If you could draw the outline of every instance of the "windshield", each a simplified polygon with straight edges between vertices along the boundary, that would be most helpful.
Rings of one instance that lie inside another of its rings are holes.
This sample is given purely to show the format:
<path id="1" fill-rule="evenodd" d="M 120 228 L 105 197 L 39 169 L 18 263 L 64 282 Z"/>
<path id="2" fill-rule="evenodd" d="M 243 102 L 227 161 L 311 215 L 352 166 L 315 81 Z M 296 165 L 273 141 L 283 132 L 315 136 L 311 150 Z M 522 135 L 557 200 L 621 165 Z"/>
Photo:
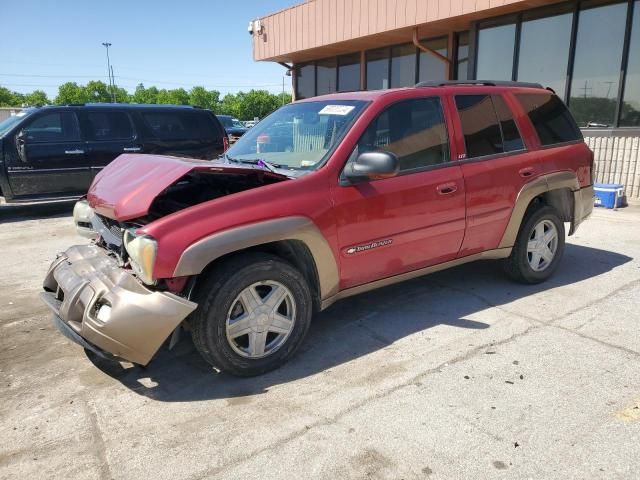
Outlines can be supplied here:
<path id="1" fill-rule="evenodd" d="M 218 116 L 219 119 L 225 128 L 245 128 L 244 126 L 238 119 L 226 116 Z"/>
<path id="2" fill-rule="evenodd" d="M 0 123 L 0 136 L 2 136 L 10 130 L 18 123 L 24 119 L 30 112 L 26 111 L 22 111 L 15 115 L 9 117 L 1 122 Z"/>
<path id="3" fill-rule="evenodd" d="M 364 108 L 366 102 L 353 100 L 333 100 L 295 103 L 282 107 L 260 122 L 241 137 L 227 152 L 227 156 L 230 160 L 243 161 L 253 161 L 262 160 L 283 168 L 310 170 L 318 169 L 324 162 L 330 150 L 337 144 L 351 124 Z"/>
<path id="4" fill-rule="evenodd" d="M 231 121 L 233 127 L 236 128 L 245 128 L 243 124 L 237 119 L 233 118 Z"/>

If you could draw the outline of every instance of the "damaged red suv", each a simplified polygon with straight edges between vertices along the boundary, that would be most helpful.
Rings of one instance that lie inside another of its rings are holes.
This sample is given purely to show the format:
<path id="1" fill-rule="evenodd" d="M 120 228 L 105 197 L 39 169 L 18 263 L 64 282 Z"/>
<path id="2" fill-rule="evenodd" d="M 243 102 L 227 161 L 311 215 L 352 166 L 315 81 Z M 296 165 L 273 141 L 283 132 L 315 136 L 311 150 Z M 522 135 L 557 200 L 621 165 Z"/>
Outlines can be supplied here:
<path id="1" fill-rule="evenodd" d="M 546 280 L 558 266 L 565 246 L 565 222 L 571 235 L 593 209 L 593 155 L 563 102 L 552 92 L 534 84 L 487 82 L 463 83 L 446 82 L 392 90 L 334 94 L 300 101 L 283 107 L 248 131 L 219 161 L 208 162 L 158 156 L 119 157 L 96 177 L 84 202 L 75 207 L 76 222 L 96 233 L 94 243 L 71 247 L 53 262 L 44 281 L 43 297 L 63 333 L 94 353 L 146 365 L 173 331 L 190 330 L 196 348 L 210 364 L 223 371 L 244 376 L 260 374 L 282 365 L 303 342 L 314 313 L 345 297 L 474 260 L 502 258 L 507 274 L 521 282 L 534 283 Z"/>

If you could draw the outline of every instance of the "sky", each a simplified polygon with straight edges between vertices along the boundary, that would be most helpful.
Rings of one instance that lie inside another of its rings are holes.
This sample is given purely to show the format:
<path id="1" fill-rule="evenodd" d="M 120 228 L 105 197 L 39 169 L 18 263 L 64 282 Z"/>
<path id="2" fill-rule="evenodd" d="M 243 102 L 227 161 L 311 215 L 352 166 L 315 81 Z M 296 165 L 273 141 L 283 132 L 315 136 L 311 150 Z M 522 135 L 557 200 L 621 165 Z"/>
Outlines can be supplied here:
<path id="1" fill-rule="evenodd" d="M 249 21 L 301 2 L 301 0 L 154 0 L 112 0 L 108 2 L 93 0 L 0 0 L 3 21 L 0 30 L 0 86 L 24 93 L 37 89 L 44 90 L 51 99 L 56 96 L 59 84 L 71 81 L 83 84 L 91 80 L 107 81 L 106 49 L 101 43 L 111 42 L 109 52 L 117 84 L 132 92 L 138 83 L 169 89 L 199 85 L 225 93 L 254 88 L 266 89 L 276 93 L 281 92 L 285 69 L 274 62 L 253 62 L 251 38 L 247 31 Z M 291 91 L 291 77 L 285 77 L 285 90 Z"/>

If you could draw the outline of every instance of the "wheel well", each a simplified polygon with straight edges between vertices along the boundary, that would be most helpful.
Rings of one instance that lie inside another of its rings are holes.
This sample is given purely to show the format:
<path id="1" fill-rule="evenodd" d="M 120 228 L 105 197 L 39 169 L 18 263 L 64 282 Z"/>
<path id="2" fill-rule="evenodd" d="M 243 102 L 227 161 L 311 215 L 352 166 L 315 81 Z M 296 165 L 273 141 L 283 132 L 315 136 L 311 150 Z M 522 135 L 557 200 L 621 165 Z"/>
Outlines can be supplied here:
<path id="1" fill-rule="evenodd" d="M 556 210 L 559 214 L 561 219 L 565 222 L 573 222 L 574 199 L 571 190 L 568 188 L 561 188 L 545 192 L 532 199 L 527 209 L 527 214 L 533 209 L 537 208 L 542 205 L 550 206 Z"/>
<path id="2" fill-rule="evenodd" d="M 301 272 L 307 281 L 311 292 L 313 303 L 314 313 L 320 310 L 321 302 L 320 287 L 318 273 L 312 253 L 305 243 L 299 240 L 283 240 L 257 245 L 249 248 L 232 252 L 217 258 L 205 267 L 198 277 L 204 277 L 212 269 L 224 261 L 237 256 L 242 255 L 247 252 L 262 252 L 271 254 L 281 258 L 289 263 Z M 196 285 L 200 282 L 196 279 Z"/>

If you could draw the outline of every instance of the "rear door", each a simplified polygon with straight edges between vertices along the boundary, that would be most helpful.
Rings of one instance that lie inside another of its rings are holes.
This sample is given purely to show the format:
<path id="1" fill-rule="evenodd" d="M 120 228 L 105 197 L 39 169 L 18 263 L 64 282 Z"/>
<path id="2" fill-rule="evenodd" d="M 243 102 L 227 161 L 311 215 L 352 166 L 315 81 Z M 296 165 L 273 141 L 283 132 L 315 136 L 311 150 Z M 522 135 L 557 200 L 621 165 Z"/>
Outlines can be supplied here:
<path id="1" fill-rule="evenodd" d="M 465 153 L 460 157 L 467 198 L 467 228 L 464 242 L 459 256 L 465 256 L 492 249 L 497 247 L 508 223 L 518 193 L 524 184 L 538 176 L 542 170 L 536 159 L 536 154 L 527 150 L 520 131 L 505 97 L 499 94 L 462 94 L 453 96 L 453 102 L 458 114 L 460 136 L 458 150 Z"/>
<path id="2" fill-rule="evenodd" d="M 465 200 L 464 185 L 460 166 L 451 161 L 446 123 L 440 98 L 435 96 L 400 101 L 386 108 L 369 126 L 359 141 L 349 161 L 353 161 L 361 152 L 378 150 L 391 151 L 399 157 L 401 172 L 395 177 L 353 184 L 336 185 L 332 191 L 338 234 L 342 283 L 340 288 L 347 288 L 447 261 L 456 257 L 464 236 L 465 222 Z"/>
<path id="3" fill-rule="evenodd" d="M 73 194 L 86 191 L 90 182 L 88 162 L 76 112 L 72 109 L 56 110 L 44 109 L 28 119 L 20 133 L 8 142 L 7 168 L 10 186 L 15 196 Z M 23 142 L 22 155 L 18 148 Z"/>
<path id="4" fill-rule="evenodd" d="M 86 151 L 90 165 L 92 178 L 113 160 L 123 153 L 141 153 L 142 147 L 138 142 L 133 123 L 127 111 L 114 109 L 86 109 L 81 112 L 81 117 L 87 140 L 87 147 Z"/>

